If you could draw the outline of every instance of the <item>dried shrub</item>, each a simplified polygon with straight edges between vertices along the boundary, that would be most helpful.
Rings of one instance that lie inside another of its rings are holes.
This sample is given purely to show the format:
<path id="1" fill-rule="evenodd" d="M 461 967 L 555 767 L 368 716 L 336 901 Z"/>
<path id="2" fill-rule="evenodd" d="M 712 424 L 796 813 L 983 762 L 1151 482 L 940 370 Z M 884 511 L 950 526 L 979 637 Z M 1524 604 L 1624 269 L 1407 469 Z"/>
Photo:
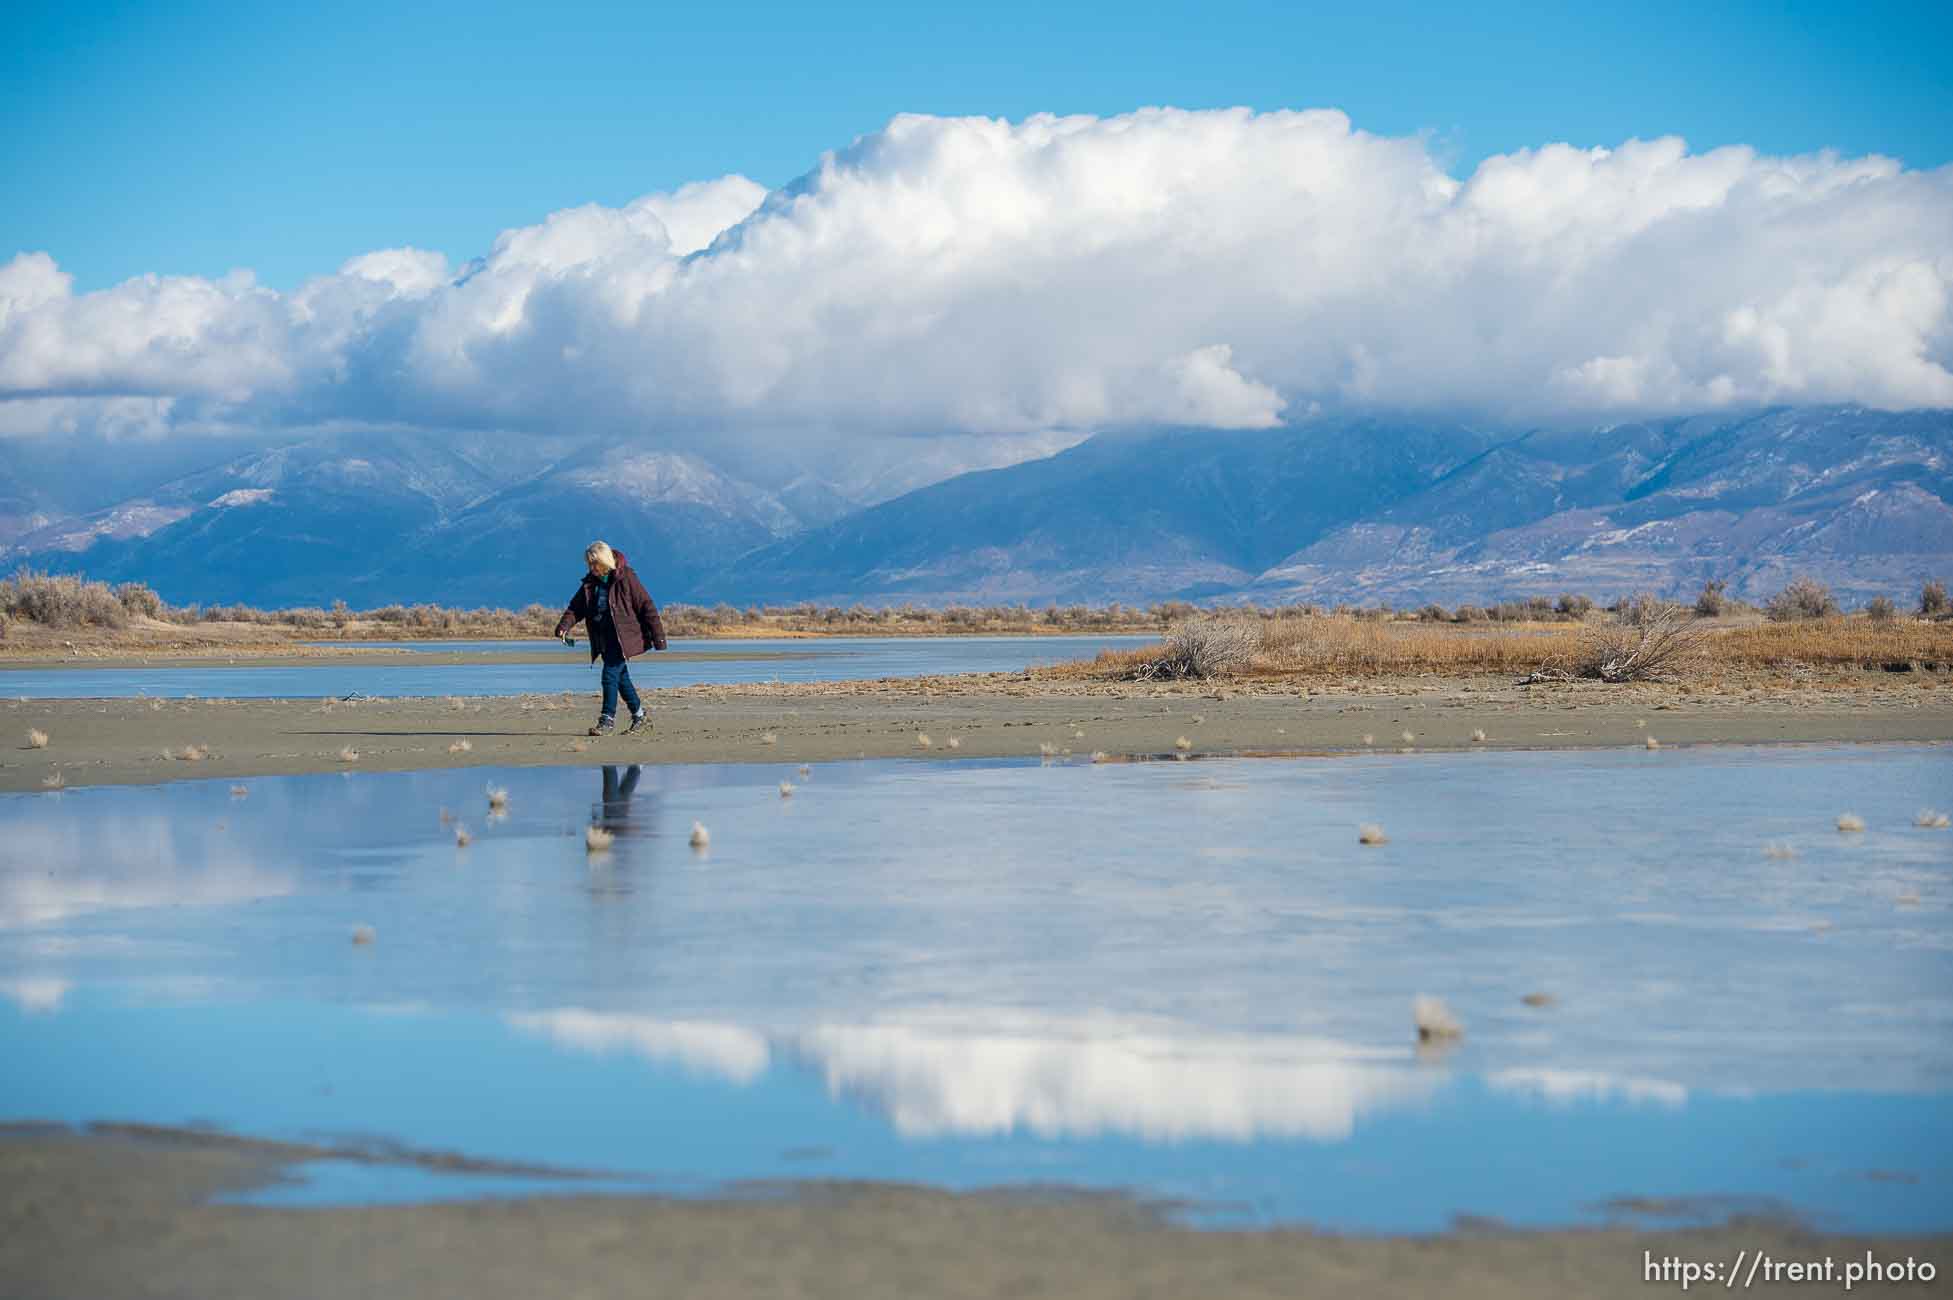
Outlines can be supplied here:
<path id="1" fill-rule="evenodd" d="M 0 583 L 0 615 L 52 627 L 97 626 L 115 628 L 125 625 L 128 615 L 124 605 L 106 583 L 88 581 L 76 575 L 54 575 L 24 568 Z"/>
<path id="2" fill-rule="evenodd" d="M 1865 605 L 1864 612 L 1871 622 L 1884 624 L 1894 622 L 1897 616 L 1897 610 L 1894 602 L 1885 596 L 1877 596 Z"/>
<path id="3" fill-rule="evenodd" d="M 1700 651 L 1708 632 L 1692 622 L 1690 612 L 1679 605 L 1655 601 L 1652 596 L 1642 595 L 1622 604 L 1617 622 L 1588 629 L 1571 666 L 1571 675 L 1615 683 L 1659 679 L 1672 674 Z"/>
<path id="4" fill-rule="evenodd" d="M 1197 619 L 1180 624 L 1169 633 L 1159 651 L 1143 659 L 1130 673 L 1130 680 L 1157 680 L 1210 679 L 1250 665 L 1263 643 L 1260 621 L 1231 617 Z"/>
<path id="5" fill-rule="evenodd" d="M 1932 618 L 1943 618 L 1953 613 L 1953 599 L 1950 600 L 1944 583 L 1936 579 L 1925 581 L 1922 587 L 1919 608 L 1920 616 Z"/>
<path id="6" fill-rule="evenodd" d="M 1829 588 L 1808 576 L 1798 576 L 1766 603 L 1765 612 L 1768 619 L 1775 622 L 1788 622 L 1839 616 L 1841 611 Z"/>
<path id="7" fill-rule="evenodd" d="M 132 615 L 154 619 L 162 618 L 165 606 L 161 596 L 144 584 L 129 582 L 118 585 L 114 590 L 114 595 L 126 612 Z"/>
<path id="8" fill-rule="evenodd" d="M 1561 617 L 1576 620 L 1584 620 L 1594 607 L 1595 603 L 1591 598 L 1584 595 L 1561 594 L 1555 604 L 1554 611 Z"/>
<path id="9" fill-rule="evenodd" d="M 1694 612 L 1700 617 L 1718 617 L 1726 612 L 1728 601 L 1725 595 L 1726 583 L 1720 580 L 1710 580 L 1705 582 L 1694 604 Z"/>

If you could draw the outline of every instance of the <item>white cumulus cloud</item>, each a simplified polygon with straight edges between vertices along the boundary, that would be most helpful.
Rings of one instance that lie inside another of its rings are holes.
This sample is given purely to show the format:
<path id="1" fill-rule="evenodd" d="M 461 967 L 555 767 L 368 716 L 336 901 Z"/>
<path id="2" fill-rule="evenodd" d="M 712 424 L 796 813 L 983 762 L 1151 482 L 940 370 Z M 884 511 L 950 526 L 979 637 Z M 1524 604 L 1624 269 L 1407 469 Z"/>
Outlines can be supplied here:
<path id="1" fill-rule="evenodd" d="M 1739 147 L 1694 154 L 1672 137 L 1594 150 L 1555 144 L 1487 159 L 1464 181 L 1444 173 L 1421 139 L 1368 135 L 1339 113 L 1146 110 L 1112 118 L 1037 116 L 1021 122 L 900 116 L 777 192 L 732 175 L 612 207 L 585 205 L 503 233 L 483 257 L 460 268 L 414 248 L 369 252 L 285 295 L 250 280 L 154 276 L 79 295 L 51 256 L 29 251 L 0 267 L 0 431 L 25 431 L 44 409 L 53 428 L 267 424 L 344 420 L 561 432 L 1014 433 L 1152 425 L 1262 428 L 1337 403 L 1476 410 L 1518 418 L 1584 413 L 1630 415 L 1775 402 L 1851 402 L 1890 408 L 1953 405 L 1953 168 L 1910 172 L 1888 158 L 1770 157 Z"/>

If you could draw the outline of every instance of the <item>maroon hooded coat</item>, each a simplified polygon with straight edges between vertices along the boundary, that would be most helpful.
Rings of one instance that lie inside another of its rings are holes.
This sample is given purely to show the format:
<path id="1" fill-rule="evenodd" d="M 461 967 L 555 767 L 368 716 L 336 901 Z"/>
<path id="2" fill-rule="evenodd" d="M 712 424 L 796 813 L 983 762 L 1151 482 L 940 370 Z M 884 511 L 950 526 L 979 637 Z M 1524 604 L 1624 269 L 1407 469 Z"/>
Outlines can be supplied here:
<path id="1" fill-rule="evenodd" d="M 608 604 L 611 626 L 624 656 L 628 658 L 643 654 L 649 646 L 661 651 L 667 649 L 667 637 L 657 608 L 621 550 L 613 550 L 615 569 L 611 580 Z M 596 576 L 586 574 L 559 621 L 554 635 L 562 637 L 579 621 L 587 621 L 589 613 L 596 608 Z M 590 650 L 592 661 L 602 654 L 598 638 L 592 635 Z"/>

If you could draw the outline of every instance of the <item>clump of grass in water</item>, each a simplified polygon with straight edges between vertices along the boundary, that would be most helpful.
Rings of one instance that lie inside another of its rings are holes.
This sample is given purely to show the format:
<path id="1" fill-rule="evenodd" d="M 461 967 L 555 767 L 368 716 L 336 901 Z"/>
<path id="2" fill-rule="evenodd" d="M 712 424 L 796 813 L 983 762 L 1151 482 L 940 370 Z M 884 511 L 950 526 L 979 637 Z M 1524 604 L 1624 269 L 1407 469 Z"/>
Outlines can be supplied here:
<path id="1" fill-rule="evenodd" d="M 1042 757 L 1048 759 L 1057 756 L 1058 752 L 1058 747 L 1054 744 L 1050 742 L 1040 742 L 1039 747 L 1039 752 Z"/>
<path id="2" fill-rule="evenodd" d="M 472 837 L 469 831 L 463 826 L 457 826 L 455 830 L 455 841 L 458 847 L 467 847 L 472 841 Z"/>
<path id="3" fill-rule="evenodd" d="M 1439 1042 L 1455 1040 L 1463 1036 L 1462 1025 L 1443 1002 L 1436 998 L 1420 994 L 1413 1001 L 1413 1017 L 1418 1039 L 1423 1042 Z"/>
<path id="4" fill-rule="evenodd" d="M 355 926 L 351 933 L 351 942 L 357 946 L 371 946 L 377 938 L 375 928 L 369 925 L 361 924 Z"/>
<path id="5" fill-rule="evenodd" d="M 506 809 L 509 801 L 509 794 L 506 788 L 490 786 L 486 792 L 487 801 L 491 810 L 500 811 Z"/>
<path id="6" fill-rule="evenodd" d="M 1176 738 L 1175 743 L 1176 749 L 1184 753 L 1191 750 L 1192 744 L 1190 739 L 1183 735 Z"/>
<path id="7" fill-rule="evenodd" d="M 459 739 L 451 743 L 447 751 L 452 754 L 457 753 L 464 753 L 472 751 L 472 743 L 465 739 Z"/>
<path id="8" fill-rule="evenodd" d="M 361 752 L 349 745 L 343 748 L 338 754 L 339 760 L 346 763 L 351 763 L 359 761 Z"/>
<path id="9" fill-rule="evenodd" d="M 693 821 L 688 842 L 694 848 L 699 850 L 710 846 L 710 833 L 701 821 Z"/>
<path id="10" fill-rule="evenodd" d="M 1388 842 L 1384 829 L 1380 825 L 1372 823 L 1364 823 L 1359 828 L 1359 843 L 1366 845 L 1380 845 Z"/>
<path id="11" fill-rule="evenodd" d="M 230 787 L 229 793 L 232 798 L 237 799 L 241 799 L 247 797 L 249 793 L 248 787 L 243 784 L 235 784 Z"/>
<path id="12" fill-rule="evenodd" d="M 1108 761 L 1109 755 L 1104 751 L 1094 751 L 1091 757 L 1091 761 L 1095 764 L 1103 763 Z"/>
<path id="13" fill-rule="evenodd" d="M 799 775 L 804 779 L 811 777 L 811 765 L 803 764 L 797 769 Z"/>
<path id="14" fill-rule="evenodd" d="M 1658 750 L 1661 746 L 1661 742 L 1653 735 L 1646 737 L 1644 744 L 1646 749 L 1651 750 Z"/>
<path id="15" fill-rule="evenodd" d="M 29 748 L 47 748 L 50 739 L 49 734 L 37 728 L 30 728 L 27 734 Z"/>
<path id="16" fill-rule="evenodd" d="M 1865 829 L 1865 823 L 1862 818 L 1854 813 L 1847 812 L 1837 817 L 1836 826 L 1840 833 L 1862 833 Z"/>
<path id="17" fill-rule="evenodd" d="M 614 842 L 615 836 L 612 831 L 595 825 L 591 825 L 586 828 L 585 835 L 586 851 L 593 853 L 607 851 Z"/>
<path id="18" fill-rule="evenodd" d="M 1915 817 L 1915 826 L 1924 829 L 1944 829 L 1953 824 L 1953 818 L 1946 813 L 1929 808 L 1919 810 Z"/>
<path id="19" fill-rule="evenodd" d="M 1773 841 L 1766 844 L 1763 851 L 1766 857 L 1775 860 L 1791 860 L 1799 856 L 1796 848 L 1787 842 Z"/>
<path id="20" fill-rule="evenodd" d="M 43 786 L 50 789 L 59 789 L 65 786 L 65 777 L 57 771 L 44 778 L 41 782 Z"/>
<path id="21" fill-rule="evenodd" d="M 794 793 L 796 788 L 790 781 L 782 781 L 779 785 L 779 793 L 782 798 L 790 798 Z"/>

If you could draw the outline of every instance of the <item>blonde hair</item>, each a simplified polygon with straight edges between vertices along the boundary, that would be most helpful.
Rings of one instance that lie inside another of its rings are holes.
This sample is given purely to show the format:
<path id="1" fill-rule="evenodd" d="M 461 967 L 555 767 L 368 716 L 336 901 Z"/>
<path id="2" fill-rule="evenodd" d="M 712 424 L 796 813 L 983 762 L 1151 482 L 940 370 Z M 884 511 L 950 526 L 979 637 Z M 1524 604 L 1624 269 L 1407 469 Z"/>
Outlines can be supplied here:
<path id="1" fill-rule="evenodd" d="M 586 549 L 585 554 L 586 563 L 594 563 L 607 571 L 614 571 L 616 567 L 615 556 L 606 542 L 600 540 L 592 542 Z"/>

